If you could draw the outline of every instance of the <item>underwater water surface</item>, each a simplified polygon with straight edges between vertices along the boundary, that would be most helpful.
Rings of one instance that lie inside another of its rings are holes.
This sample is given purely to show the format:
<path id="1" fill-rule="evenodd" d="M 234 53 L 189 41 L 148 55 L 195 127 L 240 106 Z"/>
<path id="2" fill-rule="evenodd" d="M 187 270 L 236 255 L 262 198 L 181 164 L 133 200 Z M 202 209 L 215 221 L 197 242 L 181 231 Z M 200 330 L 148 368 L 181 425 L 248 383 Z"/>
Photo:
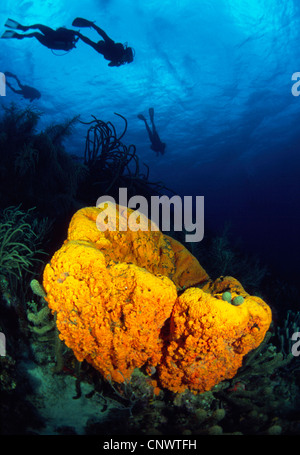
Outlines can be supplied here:
<path id="1" fill-rule="evenodd" d="M 82 6 L 82 2 L 2 2 L 0 11 L 3 29 L 7 17 L 28 23 L 42 23 L 55 28 L 62 26 L 71 27 L 73 18 L 80 16 L 96 22 L 115 40 L 133 47 L 136 55 L 132 64 L 111 68 L 99 54 L 82 42 L 71 52 L 51 51 L 33 39 L 23 40 L 1 40 L 0 70 L 14 72 L 27 84 L 37 88 L 43 96 L 33 104 L 44 113 L 39 127 L 77 115 L 84 121 L 91 121 L 91 114 L 105 121 L 113 121 L 121 130 L 123 126 L 114 115 L 114 111 L 123 115 L 128 119 L 127 144 L 134 143 L 141 161 L 150 166 L 150 178 L 163 181 L 179 195 L 204 195 L 206 199 L 206 224 L 217 228 L 226 221 L 232 222 L 235 235 L 240 235 L 246 245 L 286 272 L 296 275 L 299 245 L 296 240 L 299 224 L 299 187 L 298 180 L 299 158 L 299 98 L 291 95 L 292 75 L 299 70 L 298 41 L 299 4 L 294 0 L 283 4 L 278 1 L 195 1 L 133 2 L 127 0 L 95 2 L 91 0 Z M 150 148 L 144 125 L 137 117 L 140 112 L 147 116 L 149 107 L 154 107 L 156 123 L 160 136 L 167 145 L 165 156 L 157 156 Z M 82 155 L 86 131 L 79 127 L 67 144 L 71 153 Z M 20 102 L 20 97 L 7 89 L 7 97 L 1 99 L 2 103 Z M 85 30 L 90 39 L 97 40 L 95 31 Z"/>
<path id="2" fill-rule="evenodd" d="M 278 432 L 300 433 L 300 420 L 295 409 L 299 400 L 299 363 L 288 370 L 289 340 L 285 339 L 284 330 L 289 327 L 289 338 L 299 325 L 299 307 L 300 157 L 300 96 L 296 86 L 300 70 L 300 5 L 298 1 L 260 0 L 92 0 L 81 1 L 3 0 L 0 5 L 0 34 L 11 29 L 4 25 L 9 17 L 23 25 L 43 24 L 53 28 L 64 27 L 76 30 L 95 41 L 100 38 L 94 29 L 71 26 L 76 16 L 93 21 L 116 42 L 125 43 L 135 50 L 132 63 L 113 67 L 94 49 L 80 39 L 70 51 L 48 49 L 35 39 L 0 39 L 0 73 L 13 73 L 22 83 L 38 90 L 41 96 L 30 102 L 6 86 L 6 96 L 1 96 L 1 118 L 13 103 L 21 110 L 31 109 L 40 112 L 35 131 L 39 132 L 54 124 L 61 124 L 77 116 L 84 123 L 76 122 L 63 143 L 65 152 L 81 163 L 84 155 L 88 125 L 94 118 L 113 123 L 119 135 L 124 131 L 124 117 L 128 123 L 122 143 L 135 145 L 141 172 L 149 168 L 149 182 L 161 182 L 180 196 L 204 196 L 204 252 L 211 245 L 209 236 L 223 236 L 223 251 L 213 272 L 220 276 L 230 254 L 231 265 L 242 257 L 254 256 L 249 263 L 235 264 L 233 268 L 241 282 L 247 268 L 257 268 L 256 282 L 249 285 L 271 306 L 278 328 L 274 329 L 273 347 L 265 348 L 264 379 L 260 385 L 261 393 L 269 385 L 274 402 L 267 411 L 251 391 L 240 398 L 240 411 L 248 423 L 233 424 L 237 418 L 231 408 L 234 399 L 222 389 L 207 398 L 177 397 L 172 405 L 181 416 L 174 424 L 175 431 L 198 432 L 187 416 L 196 415 L 199 428 L 206 432 L 233 432 L 270 434 Z M 117 409 L 125 414 L 121 404 L 98 397 L 84 404 L 72 400 L 75 377 L 67 374 L 75 366 L 68 357 L 64 376 L 53 377 L 47 359 L 54 355 L 48 346 L 44 356 L 35 338 L 31 348 L 36 357 L 22 358 L 21 368 L 32 371 L 30 387 L 37 388 L 38 394 L 49 397 L 45 405 L 31 392 L 30 406 L 24 406 L 33 423 L 29 430 L 22 420 L 21 434 L 31 431 L 44 434 L 101 433 L 105 419 L 96 405 L 106 406 L 104 413 Z M 157 431 L 161 434 L 170 430 L 170 414 L 165 410 L 163 427 L 157 423 L 160 403 L 154 410 L 136 414 L 136 421 L 127 431 Z M 156 154 L 151 145 L 141 114 L 149 121 L 149 108 L 154 108 L 155 124 L 161 140 L 167 145 L 163 154 Z M 292 385 L 271 369 L 271 360 L 294 379 Z M 12 203 L 2 204 L 1 211 L 10 205 L 26 204 L 24 192 L 15 193 Z M 55 393 L 58 381 L 63 382 L 60 406 L 56 406 Z M 11 330 L 13 317 L 5 313 L 2 330 Z M 228 389 L 248 390 L 241 378 L 237 383 L 228 385 Z M 54 200 L 51 186 L 45 193 L 44 208 Z M 66 236 L 62 236 L 48 247 L 52 253 L 58 249 Z M 4 279 L 1 305 L 10 300 Z M 151 400 L 137 378 L 134 388 Z M 88 204 L 92 206 L 101 195 L 96 189 Z M 6 132 L 3 124 L 0 133 L 0 154 Z M 118 418 L 114 416 L 115 434 L 122 431 Z M 274 346 L 280 347 L 282 356 L 275 361 Z M 84 394 L 91 392 L 93 386 L 83 383 Z M 3 160 L 0 175 L 4 179 L 6 165 Z M 78 207 L 86 194 L 77 194 Z M 14 433 L 10 422 L 3 432 Z M 284 399 L 279 405 L 275 398 L 276 392 Z M 64 220 L 65 233 L 70 220 L 67 216 Z M 14 387 L 6 384 L 8 396 Z M 77 417 L 81 411 L 84 416 L 80 424 Z M 65 160 L 61 168 L 72 166 Z M 212 266 L 208 259 L 202 266 Z M 227 227 L 229 239 L 224 238 Z M 5 405 L 8 410 L 10 395 Z"/>

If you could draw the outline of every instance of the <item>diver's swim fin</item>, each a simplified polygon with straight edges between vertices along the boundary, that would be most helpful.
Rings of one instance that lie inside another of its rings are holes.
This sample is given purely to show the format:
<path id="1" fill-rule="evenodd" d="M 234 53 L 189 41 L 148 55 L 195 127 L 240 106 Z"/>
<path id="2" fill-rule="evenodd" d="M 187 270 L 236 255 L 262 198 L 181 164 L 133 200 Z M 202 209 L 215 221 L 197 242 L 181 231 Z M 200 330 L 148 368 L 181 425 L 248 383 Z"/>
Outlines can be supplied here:
<path id="1" fill-rule="evenodd" d="M 73 19 L 72 25 L 76 27 L 90 27 L 92 26 L 94 22 L 87 20 L 83 18 L 78 18 L 80 17 Z"/>
<path id="2" fill-rule="evenodd" d="M 152 108 L 149 108 L 149 112 L 150 120 L 153 121 L 154 117 L 154 108 L 150 107 Z"/>
<path id="3" fill-rule="evenodd" d="M 9 38 L 14 38 L 18 36 L 17 33 L 13 32 L 15 31 L 10 30 L 6 30 L 1 37 L 2 38 L 8 39 Z"/>
<path id="4" fill-rule="evenodd" d="M 19 25 L 20 25 L 19 23 L 11 19 L 7 19 L 6 23 L 5 24 L 6 27 L 14 29 L 18 29 Z"/>
<path id="5" fill-rule="evenodd" d="M 141 120 L 146 121 L 146 119 L 143 114 L 138 114 L 137 117 Z"/>
<path id="6" fill-rule="evenodd" d="M 5 71 L 5 76 L 13 77 L 16 78 L 16 76 L 12 73 L 8 71 Z"/>

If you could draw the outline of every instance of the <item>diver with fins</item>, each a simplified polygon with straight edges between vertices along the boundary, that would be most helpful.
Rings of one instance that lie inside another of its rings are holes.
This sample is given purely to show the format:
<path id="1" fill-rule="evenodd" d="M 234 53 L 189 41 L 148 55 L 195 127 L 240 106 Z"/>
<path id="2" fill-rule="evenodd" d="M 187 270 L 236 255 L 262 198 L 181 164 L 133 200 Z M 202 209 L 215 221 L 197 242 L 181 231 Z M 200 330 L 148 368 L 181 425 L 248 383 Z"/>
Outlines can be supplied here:
<path id="1" fill-rule="evenodd" d="M 152 126 L 152 132 L 148 124 L 146 119 L 143 114 L 138 114 L 137 116 L 139 119 L 144 121 L 148 134 L 149 138 L 151 142 L 151 146 L 150 148 L 155 151 L 157 155 L 162 154 L 162 155 L 165 153 L 166 143 L 165 143 L 161 141 L 156 129 L 154 122 L 154 110 L 153 108 L 149 108 L 149 115 Z"/>
<path id="2" fill-rule="evenodd" d="M 29 99 L 31 103 L 33 100 L 38 99 L 41 97 L 41 93 L 36 89 L 32 87 L 25 85 L 23 85 L 20 81 L 17 76 L 10 72 L 5 72 L 6 81 L 6 85 L 15 93 L 20 95 L 24 97 L 22 98 Z M 11 84 L 7 79 L 9 77 L 14 78 L 16 81 L 19 87 L 19 89 L 14 88 Z"/>
<path id="3" fill-rule="evenodd" d="M 40 43 L 50 49 L 57 50 L 61 50 L 68 51 L 76 47 L 76 42 L 78 41 L 79 37 L 76 31 L 71 30 L 61 27 L 55 30 L 47 26 L 40 24 L 36 24 L 28 26 L 24 26 L 15 21 L 11 19 L 8 19 L 5 24 L 5 26 L 14 30 L 6 30 L 0 38 L 9 39 L 11 38 L 20 39 L 35 37 Z M 31 29 L 35 29 L 39 32 L 33 32 L 26 34 L 17 33 L 20 31 L 25 32 Z M 18 32 L 14 31 L 17 30 Z"/>
<path id="4" fill-rule="evenodd" d="M 132 63 L 134 56 L 134 50 L 130 47 L 125 44 L 120 43 L 116 43 L 99 27 L 93 22 L 82 18 L 77 18 L 73 21 L 72 25 L 76 27 L 85 27 L 92 28 L 104 39 L 97 42 L 94 42 L 87 37 L 83 35 L 79 32 L 77 32 L 77 36 L 85 43 L 89 45 L 99 53 L 103 55 L 105 59 L 111 62 L 107 65 L 112 67 L 117 66 L 118 67 L 127 63 Z"/>

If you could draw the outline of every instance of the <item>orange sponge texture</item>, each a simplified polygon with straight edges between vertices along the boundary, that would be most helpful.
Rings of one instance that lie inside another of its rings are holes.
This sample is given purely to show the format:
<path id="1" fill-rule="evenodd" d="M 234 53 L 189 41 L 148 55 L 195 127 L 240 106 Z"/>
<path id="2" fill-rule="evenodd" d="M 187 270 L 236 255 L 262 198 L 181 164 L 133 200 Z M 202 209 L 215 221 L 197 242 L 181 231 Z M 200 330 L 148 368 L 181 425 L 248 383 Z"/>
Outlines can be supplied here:
<path id="1" fill-rule="evenodd" d="M 150 230 L 150 221 L 143 219 L 145 230 L 124 230 L 134 211 L 117 205 L 116 229 L 109 217 L 106 229 L 98 230 L 101 223 L 103 228 L 103 208 L 89 207 L 79 210 L 71 219 L 67 239 L 45 268 L 43 281 L 49 307 L 56 313 L 56 322 L 61 338 L 73 351 L 79 361 L 86 360 L 108 380 L 122 382 L 129 379 L 134 369 L 144 367 L 151 373 L 156 370 L 156 379 L 161 386 L 178 393 L 187 389 L 197 392 L 208 390 L 223 379 L 234 376 L 246 353 L 260 344 L 271 321 L 271 310 L 261 299 L 249 296 L 238 282 L 232 278 L 219 279 L 213 282 L 198 262 L 183 245 L 157 230 Z M 235 306 L 221 299 L 224 291 L 230 291 L 233 296 L 241 295 L 245 298 L 243 305 Z"/>
<path id="2" fill-rule="evenodd" d="M 229 379 L 235 376 L 245 354 L 260 345 L 271 322 L 271 311 L 267 304 L 257 297 L 250 297 L 244 290 L 238 281 L 232 278 L 227 277 L 217 283 L 218 292 L 211 294 L 195 287 L 188 289 L 177 299 L 172 312 L 170 327 L 170 339 L 163 362 L 159 367 L 160 380 L 162 385 L 175 392 L 182 392 L 187 388 L 195 392 L 201 392 L 209 390 L 216 384 L 225 379 Z M 235 306 L 221 298 L 224 291 L 232 291 L 232 296 L 241 295 L 245 298 L 243 304 Z M 214 282 L 211 287 L 216 287 Z"/>

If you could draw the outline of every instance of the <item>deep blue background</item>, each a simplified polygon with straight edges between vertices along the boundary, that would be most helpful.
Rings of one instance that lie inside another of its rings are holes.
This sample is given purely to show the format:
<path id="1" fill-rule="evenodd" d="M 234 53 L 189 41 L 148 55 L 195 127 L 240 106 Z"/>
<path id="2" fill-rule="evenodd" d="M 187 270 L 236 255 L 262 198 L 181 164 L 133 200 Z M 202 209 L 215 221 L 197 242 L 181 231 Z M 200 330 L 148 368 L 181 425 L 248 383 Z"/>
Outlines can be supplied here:
<path id="1" fill-rule="evenodd" d="M 121 132 L 124 124 L 113 113 L 117 112 L 128 118 L 128 131 L 124 139 L 125 144 L 135 143 L 140 160 L 150 165 L 150 180 L 162 180 L 180 195 L 205 195 L 205 226 L 222 230 L 225 222 L 231 222 L 233 235 L 242 239 L 246 251 L 254 252 L 277 270 L 282 277 L 297 282 L 299 249 L 300 214 L 299 156 L 300 144 L 300 98 L 292 95 L 292 74 L 300 70 L 300 4 L 297 0 L 141 0 L 8 1 L 2 0 L 0 6 L 0 29 L 5 30 L 4 23 L 10 17 L 26 25 L 38 22 L 54 27 L 70 26 L 76 15 L 95 21 L 116 41 L 126 42 L 136 50 L 134 63 L 118 68 L 107 67 L 107 62 L 91 48 L 81 42 L 71 53 L 56 51 L 57 56 L 34 40 L 0 40 L 0 72 L 10 71 L 16 73 L 24 84 L 32 85 L 41 91 L 42 98 L 31 103 L 44 113 L 39 128 L 80 114 L 82 120 L 89 121 L 91 114 L 105 121 L 112 121 Z M 148 107 L 154 107 L 156 124 L 161 137 L 167 144 L 166 155 L 157 157 L 150 148 L 144 125 L 136 116 L 140 112 L 148 116 Z M 81 156 L 84 150 L 85 128 L 80 125 L 66 143 L 67 150 Z M 12 101 L 30 104 L 7 89 L 7 96 L 0 99 L 6 105 Z M 97 41 L 97 35 L 93 30 L 83 29 L 82 33 Z"/>

